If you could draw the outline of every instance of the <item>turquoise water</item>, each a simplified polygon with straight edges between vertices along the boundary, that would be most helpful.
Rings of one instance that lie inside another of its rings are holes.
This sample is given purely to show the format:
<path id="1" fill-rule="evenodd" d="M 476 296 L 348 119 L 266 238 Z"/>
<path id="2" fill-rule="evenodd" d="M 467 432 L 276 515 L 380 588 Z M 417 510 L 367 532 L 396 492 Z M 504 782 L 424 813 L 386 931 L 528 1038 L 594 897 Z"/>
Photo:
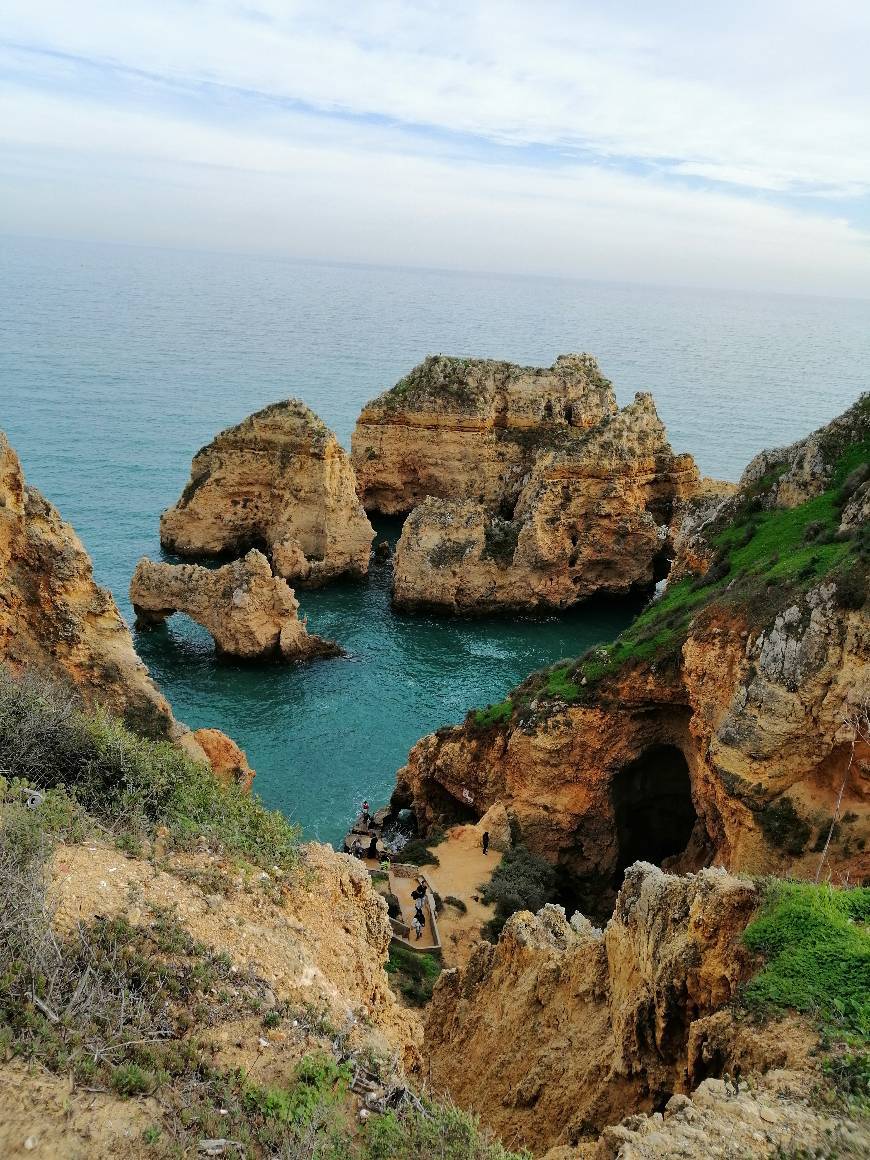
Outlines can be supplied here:
<path id="1" fill-rule="evenodd" d="M 692 451 L 706 473 L 734 479 L 757 449 L 794 440 L 834 415 L 867 388 L 870 363 L 870 302 L 834 300 L 306 263 L 119 247 L 0 239 L 0 422 L 21 456 L 27 475 L 73 524 L 93 557 L 97 579 L 111 588 L 126 616 L 128 579 L 141 554 L 159 558 L 158 517 L 186 483 L 191 455 L 220 429 L 273 400 L 299 394 L 347 442 L 360 406 L 430 352 L 490 356 L 548 366 L 557 353 L 586 349 L 596 354 L 623 404 L 639 389 L 652 389 L 676 449 Z M 597 603 L 562 619 L 464 622 L 400 619 L 389 611 L 387 571 L 377 562 L 368 581 L 299 595 L 313 631 L 338 639 L 351 655 L 304 669 L 242 666 L 216 661 L 208 634 L 178 615 L 161 631 L 139 636 L 136 644 L 183 721 L 222 728 L 247 749 L 262 797 L 299 821 L 309 835 L 337 841 L 362 797 L 383 802 L 412 743 L 426 732 L 462 718 L 468 707 L 496 701 L 531 669 L 615 634 L 634 614 L 631 606 Z"/>

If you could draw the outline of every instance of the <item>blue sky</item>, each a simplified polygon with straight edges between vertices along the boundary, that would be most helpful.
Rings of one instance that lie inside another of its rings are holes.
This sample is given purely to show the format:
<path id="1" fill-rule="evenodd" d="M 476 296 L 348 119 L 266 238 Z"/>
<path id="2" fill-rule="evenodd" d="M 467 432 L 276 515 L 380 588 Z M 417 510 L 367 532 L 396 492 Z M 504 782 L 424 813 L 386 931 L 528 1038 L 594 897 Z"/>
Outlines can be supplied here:
<path id="1" fill-rule="evenodd" d="M 4 232 L 259 252 L 298 257 L 870 296 L 870 4 L 856 0 L 693 3 L 659 0 L 497 2 L 228 0 L 6 1 L 0 25 L 0 227 Z"/>

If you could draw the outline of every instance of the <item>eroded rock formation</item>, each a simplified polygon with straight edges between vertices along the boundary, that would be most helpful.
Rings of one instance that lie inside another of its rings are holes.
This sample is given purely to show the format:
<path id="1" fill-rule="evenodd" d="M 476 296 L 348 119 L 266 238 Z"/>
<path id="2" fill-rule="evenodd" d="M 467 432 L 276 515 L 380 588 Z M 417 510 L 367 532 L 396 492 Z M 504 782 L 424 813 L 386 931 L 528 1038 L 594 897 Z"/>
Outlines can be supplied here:
<path id="1" fill-rule="evenodd" d="M 710 1074 L 711 1058 L 707 1050 L 707 1018 L 730 1001 L 753 967 L 740 937 L 758 902 L 754 885 L 713 869 L 683 877 L 668 875 L 649 865 L 637 864 L 627 873 L 612 919 L 603 934 L 578 915 L 569 923 L 560 907 L 547 906 L 535 916 L 525 911 L 512 916 L 497 945 L 479 944 L 466 966 L 442 974 L 427 1015 L 426 1036 L 433 1085 L 477 1113 L 505 1139 L 543 1151 L 551 1145 L 575 1143 L 632 1112 L 661 1110 L 674 1093 L 690 1090 Z M 717 1031 L 717 1075 L 731 1060 L 721 1055 L 721 1036 Z"/>
<path id="2" fill-rule="evenodd" d="M 302 660 L 320 656 L 340 655 L 341 650 L 335 643 L 310 634 L 298 614 L 299 605 L 285 579 L 273 575 L 269 562 L 261 552 L 252 549 L 244 558 L 213 570 L 196 565 L 176 565 L 141 559 L 131 579 L 130 596 L 140 628 L 161 623 L 174 612 L 184 612 L 210 632 L 219 651 L 228 655 L 248 659 L 278 656 L 290 660 Z"/>
<path id="3" fill-rule="evenodd" d="M 246 791 L 251 790 L 255 774 L 249 763 L 245 752 L 230 738 L 219 730 L 211 728 L 201 728 L 192 732 L 191 737 L 201 749 L 209 763 L 216 778 L 223 785 L 237 785 Z"/>
<path id="4" fill-rule="evenodd" d="M 102 706 L 125 720 L 136 731 L 154 737 L 173 735 L 178 731 L 169 704 L 160 693 L 134 649 L 130 634 L 109 591 L 95 584 L 91 561 L 74 530 L 39 492 L 25 483 L 19 459 L 0 431 L 0 660 L 15 674 L 36 672 L 78 693 L 87 709 Z"/>
<path id="5" fill-rule="evenodd" d="M 686 509 L 675 581 L 615 643 L 532 676 L 494 710 L 472 712 L 462 726 L 444 729 L 418 743 L 399 775 L 393 804 L 413 807 L 422 827 L 480 818 L 495 801 L 503 802 L 528 847 L 564 868 L 585 912 L 607 915 L 624 867 L 639 858 L 687 871 L 714 862 L 735 870 L 815 875 L 830 832 L 824 873 L 850 872 L 852 882 L 870 874 L 870 751 L 860 727 L 870 705 L 870 620 L 867 615 L 866 526 L 854 517 L 865 502 L 869 402 L 867 398 L 806 442 L 765 456 L 749 467 L 738 491 L 712 511 L 691 503 Z"/>
<path id="6" fill-rule="evenodd" d="M 305 404 L 293 399 L 266 407 L 221 433 L 194 456 L 189 482 L 176 505 L 161 515 L 160 532 L 162 546 L 183 556 L 240 555 L 252 547 L 263 547 L 278 574 L 298 585 L 316 586 L 342 575 L 359 576 L 367 574 L 373 531 L 356 495 L 356 479 L 348 457 L 326 425 Z"/>
<path id="7" fill-rule="evenodd" d="M 407 513 L 429 496 L 453 500 L 475 500 L 493 512 L 511 513 L 524 479 L 543 449 L 556 449 L 573 434 L 595 426 L 618 410 L 611 386 L 590 355 L 561 355 L 550 368 L 520 367 L 503 361 L 432 356 L 416 367 L 394 387 L 366 405 L 359 417 L 352 440 L 352 453 L 361 498 L 366 510 L 391 515 Z"/>
<path id="8" fill-rule="evenodd" d="M 416 508 L 406 522 L 395 555 L 394 604 L 404 610 L 428 608 L 478 615 L 499 610 L 564 609 L 596 593 L 621 594 L 649 586 L 664 572 L 663 560 L 675 503 L 693 495 L 701 484 L 692 456 L 674 455 L 650 394 L 639 394 L 632 404 L 585 430 L 572 428 L 558 451 L 540 449 L 508 520 L 478 500 L 429 499 Z"/>

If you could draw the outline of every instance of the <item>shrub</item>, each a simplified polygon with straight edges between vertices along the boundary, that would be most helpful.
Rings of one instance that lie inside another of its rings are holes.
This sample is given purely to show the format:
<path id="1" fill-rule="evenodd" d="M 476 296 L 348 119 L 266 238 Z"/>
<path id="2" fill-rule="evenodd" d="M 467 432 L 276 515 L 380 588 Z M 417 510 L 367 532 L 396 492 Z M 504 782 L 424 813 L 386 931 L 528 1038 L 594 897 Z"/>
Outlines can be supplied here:
<path id="1" fill-rule="evenodd" d="M 481 895 L 484 902 L 495 906 L 495 914 L 486 927 L 486 936 L 495 941 L 508 918 L 518 910 L 536 911 L 555 898 L 555 870 L 547 861 L 531 853 L 524 845 L 520 844 L 512 847 L 503 857 L 488 883 L 481 887 Z"/>
<path id="2" fill-rule="evenodd" d="M 467 905 L 463 900 L 455 896 L 449 895 L 444 900 L 445 904 L 453 907 L 461 913 L 467 913 Z"/>
<path id="3" fill-rule="evenodd" d="M 424 952 L 416 952 L 393 942 L 390 947 L 388 961 L 384 968 L 399 991 L 412 1005 L 421 1006 L 428 1002 L 431 997 L 434 985 L 441 972 L 440 962 L 431 954 Z"/>
<path id="4" fill-rule="evenodd" d="M 836 587 L 835 599 L 838 606 L 844 609 L 857 610 L 863 607 L 867 598 L 867 573 L 866 566 L 860 561 L 856 560 L 835 574 L 834 579 Z"/>
<path id="5" fill-rule="evenodd" d="M 415 838 L 407 842 L 398 855 L 402 862 L 419 866 L 428 865 L 438 866 L 441 862 L 435 853 L 429 848 L 431 840 Z"/>
<path id="6" fill-rule="evenodd" d="M 267 810 L 256 795 L 247 794 L 237 786 L 221 787 L 207 766 L 194 762 L 169 742 L 152 742 L 130 732 L 122 723 L 102 713 L 90 718 L 77 709 L 73 701 L 48 684 L 28 680 L 17 682 L 6 671 L 0 671 L 0 766 L 39 789 L 63 788 L 82 808 L 116 832 L 140 836 L 164 825 L 181 848 L 201 844 L 243 855 L 248 861 L 266 867 L 292 864 L 298 850 L 298 831 L 279 812 Z"/>
<path id="7" fill-rule="evenodd" d="M 403 1117 L 391 1112 L 368 1121 L 364 1133 L 360 1160 L 409 1160 L 413 1158 L 436 1157 L 440 1160 L 530 1160 L 530 1154 L 508 1152 L 488 1131 L 482 1128 L 476 1118 L 450 1104 L 438 1104 L 427 1100 L 420 1111 L 415 1109 Z"/>
<path id="8" fill-rule="evenodd" d="M 126 1097 L 151 1093 L 158 1084 L 155 1076 L 138 1065 L 133 1063 L 120 1065 L 114 1069 L 111 1076 L 112 1087 L 121 1095 Z"/>
<path id="9" fill-rule="evenodd" d="M 483 709 L 474 710 L 472 718 L 474 725 L 483 728 L 509 722 L 513 711 L 513 702 L 508 698 L 498 704 L 490 705 Z"/>
<path id="10" fill-rule="evenodd" d="M 773 845 L 794 856 L 800 855 L 804 850 L 810 837 L 811 827 L 798 813 L 790 798 L 782 797 L 778 801 L 772 802 L 754 813 L 767 840 Z"/>

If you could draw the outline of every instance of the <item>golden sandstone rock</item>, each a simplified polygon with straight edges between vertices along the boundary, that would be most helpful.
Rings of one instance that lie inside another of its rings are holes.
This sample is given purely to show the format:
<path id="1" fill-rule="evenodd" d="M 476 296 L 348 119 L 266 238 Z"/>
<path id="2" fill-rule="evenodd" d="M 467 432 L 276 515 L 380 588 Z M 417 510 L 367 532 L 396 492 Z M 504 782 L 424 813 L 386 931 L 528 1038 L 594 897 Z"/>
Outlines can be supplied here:
<path id="1" fill-rule="evenodd" d="M 219 652 L 248 660 L 276 656 L 290 660 L 309 659 L 316 656 L 340 655 L 341 650 L 334 643 L 308 633 L 305 623 L 298 616 L 298 602 L 285 579 L 274 576 L 266 556 L 252 549 L 244 558 L 213 570 L 190 564 L 176 565 L 141 559 L 131 580 L 130 596 L 140 628 L 160 623 L 176 611 L 184 612 L 210 632 Z"/>
<path id="2" fill-rule="evenodd" d="M 479 502 L 429 499 L 414 510 L 406 522 L 396 550 L 394 600 L 396 607 L 412 610 L 431 607 L 466 614 L 481 614 L 501 610 L 565 609 L 596 593 L 621 594 L 653 585 L 661 566 L 676 501 L 692 496 L 699 486 L 699 476 L 691 455 L 674 456 L 650 394 L 639 394 L 633 403 L 588 430 L 570 436 L 559 451 L 543 450 L 526 478 L 511 518 L 506 520 Z"/>
<path id="3" fill-rule="evenodd" d="M 755 886 L 717 870 L 677 878 L 643 862 L 630 869 L 604 934 L 578 914 L 569 923 L 561 907 L 546 906 L 536 915 L 521 911 L 508 920 L 497 946 L 480 942 L 466 965 L 443 973 L 427 1013 L 425 1039 L 433 1086 L 447 1091 L 462 1107 L 473 1108 L 502 1138 L 540 1151 L 593 1133 L 631 1113 L 655 1109 L 674 1092 L 689 1090 L 704 1077 L 705 1018 L 730 1001 L 751 971 L 751 957 L 740 942 L 744 927 L 758 904 Z"/>
<path id="4" fill-rule="evenodd" d="M 32 671 L 76 692 L 88 710 L 101 706 L 124 719 L 136 731 L 156 738 L 172 734 L 176 727 L 169 704 L 156 687 L 134 649 L 131 637 L 109 591 L 95 584 L 91 561 L 73 529 L 38 491 L 25 483 L 19 460 L 4 435 L 0 431 L 0 660 L 16 675 Z"/>
<path id="5" fill-rule="evenodd" d="M 91 560 L 71 526 L 39 492 L 25 483 L 20 463 L 4 434 L 0 431 L 0 661 L 16 678 L 32 672 L 73 693 L 87 711 L 103 708 L 122 719 L 134 731 L 148 737 L 171 739 L 195 760 L 209 764 L 207 749 L 187 728 L 174 719 L 170 705 L 162 695 L 135 650 L 129 630 L 109 591 L 95 584 Z M 253 774 L 240 750 L 218 730 L 208 730 L 213 750 L 222 738 L 225 757 L 234 749 L 239 755 L 252 778 Z"/>
<path id="6" fill-rule="evenodd" d="M 162 514 L 160 525 L 161 544 L 182 556 L 241 555 L 252 547 L 261 547 L 269 556 L 277 574 L 298 585 L 316 586 L 342 575 L 359 576 L 367 574 L 373 531 L 356 495 L 354 474 L 347 456 L 333 434 L 305 404 L 293 399 L 268 406 L 223 432 L 194 456 L 190 480 L 177 504 Z"/>
<path id="7" fill-rule="evenodd" d="M 353 438 L 353 457 L 364 507 L 389 514 L 410 512 L 395 552 L 394 606 L 409 611 L 428 609 L 470 615 L 509 610 L 565 609 L 598 592 L 616 594 L 651 585 L 658 578 L 676 504 L 700 489 L 699 475 L 690 455 L 674 455 L 650 395 L 642 394 L 620 412 L 611 386 L 590 355 L 564 355 L 550 368 L 527 368 L 490 360 L 430 357 L 393 388 L 363 408 Z"/>
<path id="8" fill-rule="evenodd" d="M 844 526 L 867 499 L 860 452 L 869 432 L 866 399 L 811 439 L 828 451 L 816 464 L 817 481 L 804 479 L 803 493 L 829 496 L 820 510 L 830 511 L 827 531 L 806 515 L 806 531 L 781 518 L 778 481 L 804 472 L 807 456 L 803 442 L 750 464 L 738 491 L 710 510 L 687 505 L 678 542 L 687 546 L 665 595 L 616 644 L 530 677 L 495 712 L 471 713 L 463 725 L 444 729 L 418 742 L 398 777 L 394 805 L 412 807 L 424 832 L 432 827 L 480 818 L 496 801 L 503 803 L 529 849 L 563 868 L 585 913 L 607 915 L 624 868 L 640 857 L 675 870 L 694 870 L 713 862 L 734 871 L 815 876 L 824 851 L 824 873 L 860 880 L 870 874 L 870 750 L 865 739 L 870 690 L 870 625 L 860 523 Z M 782 558 L 773 546 L 791 544 Z"/>
<path id="9" fill-rule="evenodd" d="M 550 368 L 521 367 L 502 361 L 431 356 L 392 388 L 365 406 L 359 418 L 352 439 L 352 457 L 365 510 L 388 515 L 406 514 L 429 496 L 458 501 L 475 500 L 494 512 L 503 507 L 512 509 L 526 476 L 544 447 L 556 447 L 572 434 L 595 426 L 618 410 L 611 387 L 590 355 L 561 355 Z"/>

